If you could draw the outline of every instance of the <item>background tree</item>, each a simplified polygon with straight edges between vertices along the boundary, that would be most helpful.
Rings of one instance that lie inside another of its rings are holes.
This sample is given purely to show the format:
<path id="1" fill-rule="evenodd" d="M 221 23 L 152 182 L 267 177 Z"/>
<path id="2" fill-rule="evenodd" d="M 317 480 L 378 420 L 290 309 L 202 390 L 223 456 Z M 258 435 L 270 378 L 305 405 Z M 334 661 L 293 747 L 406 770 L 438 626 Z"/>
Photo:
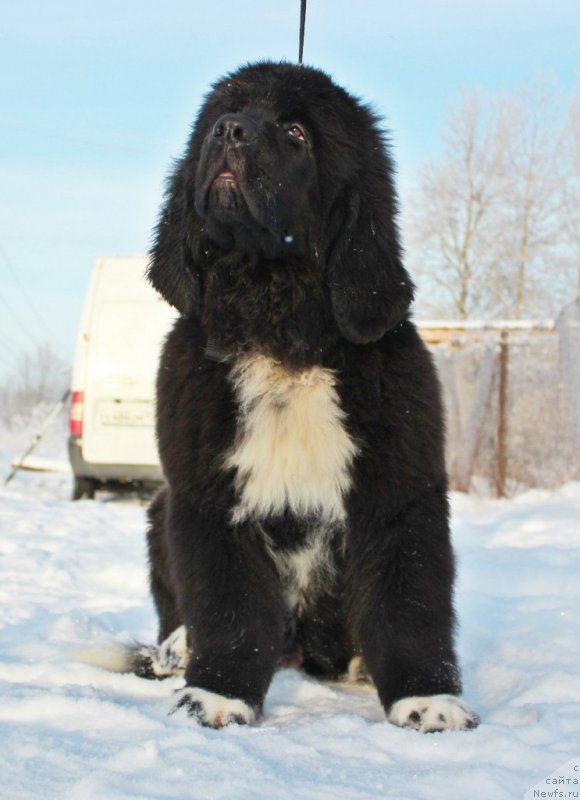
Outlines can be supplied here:
<path id="1" fill-rule="evenodd" d="M 568 126 L 563 127 L 557 94 L 552 86 L 540 82 L 530 89 L 522 89 L 516 96 L 502 95 L 485 104 L 478 95 L 464 95 L 445 127 L 443 156 L 430 162 L 420 171 L 417 189 L 409 196 L 404 219 L 407 248 L 420 288 L 417 305 L 421 316 L 443 316 L 459 319 L 480 318 L 534 318 L 552 316 L 576 293 L 580 270 L 572 276 L 573 247 L 580 260 L 579 180 L 572 181 L 571 157 L 580 150 L 580 99 L 570 106 Z"/>
<path id="2" fill-rule="evenodd" d="M 567 120 L 564 133 L 562 150 L 566 155 L 566 159 L 568 166 L 564 200 L 564 225 L 565 235 L 568 246 L 568 264 L 569 282 L 574 296 L 580 298 L 580 88 L 572 97 L 569 103 Z"/>
<path id="3" fill-rule="evenodd" d="M 500 152 L 498 141 L 484 116 L 480 96 L 472 94 L 462 96 L 458 109 L 452 113 L 444 134 L 444 150 L 441 159 L 427 163 L 419 173 L 419 187 L 408 205 L 407 228 L 409 251 L 422 285 L 430 298 L 428 305 L 436 312 L 462 319 L 488 312 L 487 282 L 496 269 L 497 252 L 488 245 L 493 238 L 492 210 L 501 183 Z"/>
<path id="4" fill-rule="evenodd" d="M 554 87 L 538 84 L 531 89 L 523 89 L 517 97 L 503 96 L 497 102 L 498 135 L 501 141 L 501 190 L 496 199 L 496 236 L 500 254 L 496 267 L 497 275 L 491 286 L 496 289 L 495 303 L 496 313 L 507 318 L 537 317 L 541 309 L 544 314 L 554 314 L 563 303 L 566 281 L 558 267 L 562 259 L 565 181 L 562 154 L 562 126 L 557 124 L 559 110 Z"/>
<path id="5" fill-rule="evenodd" d="M 34 409 L 43 403 L 52 404 L 58 401 L 70 381 L 70 368 L 55 353 L 49 344 L 39 346 L 35 351 L 23 354 L 16 363 L 14 369 L 0 384 L 0 412 L 2 421 L 9 428 L 19 417 L 28 415 Z"/>

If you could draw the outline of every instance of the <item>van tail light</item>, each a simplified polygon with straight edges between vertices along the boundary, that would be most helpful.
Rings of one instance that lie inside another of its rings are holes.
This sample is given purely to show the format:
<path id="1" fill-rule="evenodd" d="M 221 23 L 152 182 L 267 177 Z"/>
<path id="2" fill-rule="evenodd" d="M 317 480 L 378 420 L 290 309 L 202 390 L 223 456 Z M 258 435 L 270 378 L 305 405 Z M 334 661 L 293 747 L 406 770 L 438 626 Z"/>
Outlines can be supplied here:
<path id="1" fill-rule="evenodd" d="M 83 420 L 84 392 L 75 392 L 74 390 L 71 394 L 71 402 L 69 418 L 69 431 L 71 436 L 82 436 Z"/>

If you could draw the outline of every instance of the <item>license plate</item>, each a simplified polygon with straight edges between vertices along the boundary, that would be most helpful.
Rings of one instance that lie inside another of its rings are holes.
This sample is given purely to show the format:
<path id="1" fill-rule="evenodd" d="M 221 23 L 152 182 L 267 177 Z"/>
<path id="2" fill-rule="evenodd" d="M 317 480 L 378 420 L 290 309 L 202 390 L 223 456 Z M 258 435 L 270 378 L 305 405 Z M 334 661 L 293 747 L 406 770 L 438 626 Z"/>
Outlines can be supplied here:
<path id="1" fill-rule="evenodd" d="M 142 402 L 144 403 L 128 403 L 108 404 L 100 409 L 99 417 L 101 425 L 108 426 L 152 426 L 154 422 L 153 417 L 153 409 L 150 403 Z"/>

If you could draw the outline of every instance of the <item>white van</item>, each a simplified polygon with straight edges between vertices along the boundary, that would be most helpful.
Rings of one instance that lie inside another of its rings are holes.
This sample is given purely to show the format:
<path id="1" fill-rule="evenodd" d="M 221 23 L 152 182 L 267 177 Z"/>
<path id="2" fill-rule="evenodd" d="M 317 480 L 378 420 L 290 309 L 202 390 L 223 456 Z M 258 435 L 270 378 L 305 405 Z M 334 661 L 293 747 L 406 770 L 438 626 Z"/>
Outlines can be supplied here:
<path id="1" fill-rule="evenodd" d="M 154 434 L 155 408 L 155 381 L 161 347 L 177 313 L 156 293 L 144 277 L 148 259 L 144 256 L 121 258 L 104 258 L 97 260 L 93 266 L 80 326 L 72 377 L 70 418 L 69 455 L 74 477 L 73 499 L 92 497 L 99 486 L 112 485 L 157 484 L 163 479 Z"/>

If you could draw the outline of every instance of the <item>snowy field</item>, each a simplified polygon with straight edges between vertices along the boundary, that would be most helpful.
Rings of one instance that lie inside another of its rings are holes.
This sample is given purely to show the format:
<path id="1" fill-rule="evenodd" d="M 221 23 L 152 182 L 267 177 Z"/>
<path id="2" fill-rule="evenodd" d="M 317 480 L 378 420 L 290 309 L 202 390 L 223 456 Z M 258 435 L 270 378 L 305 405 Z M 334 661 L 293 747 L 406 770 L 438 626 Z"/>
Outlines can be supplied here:
<path id="1" fill-rule="evenodd" d="M 267 698 L 264 720 L 257 726 L 207 730 L 186 719 L 167 715 L 178 680 L 151 682 L 129 675 L 115 675 L 72 661 L 69 650 L 83 644 L 135 638 L 152 643 L 156 634 L 153 606 L 148 596 L 144 549 L 144 507 L 136 500 L 101 495 L 96 501 L 71 502 L 69 475 L 22 473 L 0 492 L 0 795 L 7 800 L 135 800 L 180 799 L 365 800 L 373 798 L 498 800 L 522 797 L 538 781 L 543 791 L 568 791 L 566 787 L 545 784 L 545 778 L 571 759 L 580 764 L 580 655 L 579 626 L 580 484 L 570 484 L 555 492 L 528 492 L 507 503 L 453 496 L 455 544 L 460 563 L 456 605 L 462 622 L 459 642 L 466 697 L 483 719 L 478 730 L 425 735 L 388 725 L 373 693 L 317 683 L 290 669 L 277 673 Z M 3 481 L 16 441 L 0 431 L 0 472 Z"/>

